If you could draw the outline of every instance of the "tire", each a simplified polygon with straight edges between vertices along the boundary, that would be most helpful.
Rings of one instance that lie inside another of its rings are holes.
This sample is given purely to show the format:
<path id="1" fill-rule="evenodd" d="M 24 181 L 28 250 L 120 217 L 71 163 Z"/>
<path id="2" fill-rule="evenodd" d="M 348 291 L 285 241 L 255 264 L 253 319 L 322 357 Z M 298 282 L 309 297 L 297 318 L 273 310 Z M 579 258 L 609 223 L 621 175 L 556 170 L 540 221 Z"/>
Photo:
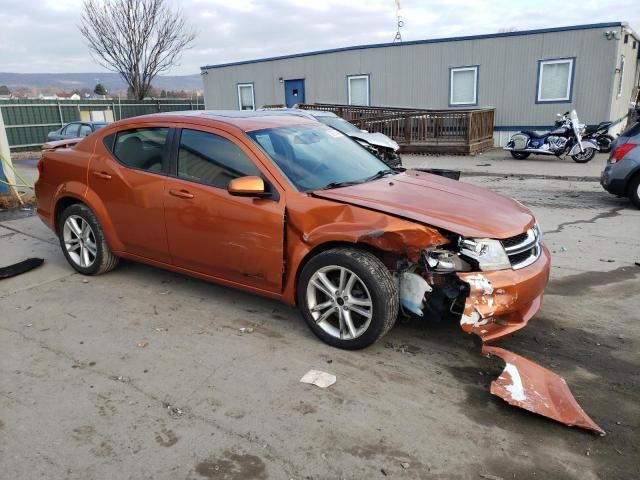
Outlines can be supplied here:
<path id="1" fill-rule="evenodd" d="M 583 152 L 575 155 L 571 157 L 575 163 L 586 163 L 590 161 L 594 158 L 596 151 L 596 149 L 589 147 L 585 147 Z"/>
<path id="2" fill-rule="evenodd" d="M 636 208 L 640 209 L 640 173 L 634 176 L 629 183 L 628 190 L 627 189 L 629 198 L 632 203 Z"/>
<path id="3" fill-rule="evenodd" d="M 119 258 L 112 253 L 107 243 L 102 229 L 93 212 L 85 204 L 77 203 L 66 208 L 61 215 L 58 224 L 58 236 L 63 253 L 71 266 L 81 274 L 93 276 L 109 272 L 117 266 Z"/>
<path id="4" fill-rule="evenodd" d="M 597 142 L 599 147 L 599 151 L 602 153 L 608 153 L 610 152 L 612 148 L 612 144 L 615 140 L 614 137 L 608 134 L 607 134 L 600 136 L 597 140 Z"/>
<path id="5" fill-rule="evenodd" d="M 376 342 L 390 330 L 398 317 L 399 297 L 396 283 L 386 266 L 374 255 L 361 249 L 349 247 L 339 247 L 319 253 L 304 266 L 297 283 L 297 303 L 306 322 L 314 334 L 324 342 L 338 348 L 351 350 L 362 349 Z M 322 274 L 336 290 L 332 292 L 321 279 Z M 311 311 L 324 304 L 325 308 Z M 368 313 L 368 318 L 359 312 Z M 337 291 L 341 291 L 341 295 L 336 295 Z M 355 279 L 350 282 L 355 274 Z"/>
<path id="6" fill-rule="evenodd" d="M 530 154 L 529 152 L 524 152 L 510 151 L 511 155 L 514 159 L 522 160 L 527 158 L 531 155 Z"/>

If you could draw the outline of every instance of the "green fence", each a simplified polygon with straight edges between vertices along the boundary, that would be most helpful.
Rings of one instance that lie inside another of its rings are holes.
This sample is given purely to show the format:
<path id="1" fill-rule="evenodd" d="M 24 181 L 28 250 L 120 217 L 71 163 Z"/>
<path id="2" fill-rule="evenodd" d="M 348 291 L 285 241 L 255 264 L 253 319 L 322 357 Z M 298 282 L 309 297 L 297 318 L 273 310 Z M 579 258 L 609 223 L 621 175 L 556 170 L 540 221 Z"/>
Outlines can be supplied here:
<path id="1" fill-rule="evenodd" d="M 174 99 L 150 100 L 120 100 L 116 99 L 100 100 L 18 100 L 0 101 L 0 112 L 3 117 L 11 152 L 34 150 L 38 148 L 46 142 L 48 132 L 56 130 L 66 123 L 83 120 L 101 120 L 112 121 L 135 116 L 160 112 L 194 110 L 201 110 L 205 108 L 203 102 Z"/>

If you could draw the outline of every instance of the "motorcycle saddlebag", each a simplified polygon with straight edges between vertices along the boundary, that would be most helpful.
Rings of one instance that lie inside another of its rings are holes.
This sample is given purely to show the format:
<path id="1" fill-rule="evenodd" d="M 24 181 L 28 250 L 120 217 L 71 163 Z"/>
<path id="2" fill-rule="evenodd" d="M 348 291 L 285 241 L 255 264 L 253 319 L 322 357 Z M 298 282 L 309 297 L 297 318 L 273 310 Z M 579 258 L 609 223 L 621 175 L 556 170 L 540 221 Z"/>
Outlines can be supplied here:
<path id="1" fill-rule="evenodd" d="M 513 142 L 513 149 L 516 150 L 522 150 L 526 149 L 528 144 L 529 138 L 527 135 L 521 133 L 517 133 L 519 134 L 516 134 L 511 137 L 511 141 Z"/>

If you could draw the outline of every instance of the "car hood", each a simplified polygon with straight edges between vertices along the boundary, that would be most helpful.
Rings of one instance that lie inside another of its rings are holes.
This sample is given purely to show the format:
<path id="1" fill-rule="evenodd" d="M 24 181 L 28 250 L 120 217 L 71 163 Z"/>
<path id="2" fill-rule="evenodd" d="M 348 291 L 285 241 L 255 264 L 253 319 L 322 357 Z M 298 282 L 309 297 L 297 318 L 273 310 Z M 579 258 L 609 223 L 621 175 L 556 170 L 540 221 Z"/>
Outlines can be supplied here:
<path id="1" fill-rule="evenodd" d="M 366 183 L 326 190 L 313 191 L 315 196 L 387 213 L 453 232 L 467 237 L 504 239 L 520 234 L 527 230 L 535 221 L 531 212 L 521 204 L 511 199 L 465 183 L 418 171 L 409 170 L 397 175 Z"/>
<path id="2" fill-rule="evenodd" d="M 399 149 L 399 145 L 394 141 L 385 135 L 381 133 L 349 132 L 350 137 L 363 140 L 375 146 L 379 146 L 392 149 L 395 151 Z"/>

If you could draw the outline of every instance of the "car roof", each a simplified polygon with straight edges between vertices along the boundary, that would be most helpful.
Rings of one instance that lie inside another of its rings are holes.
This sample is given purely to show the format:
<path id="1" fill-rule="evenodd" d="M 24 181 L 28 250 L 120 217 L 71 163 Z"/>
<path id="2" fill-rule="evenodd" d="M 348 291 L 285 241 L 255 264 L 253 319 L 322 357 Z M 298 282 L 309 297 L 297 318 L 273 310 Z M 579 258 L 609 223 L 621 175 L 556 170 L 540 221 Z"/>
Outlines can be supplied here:
<path id="1" fill-rule="evenodd" d="M 200 123 L 210 121 L 214 121 L 228 124 L 236 127 L 246 132 L 271 128 L 282 127 L 299 124 L 315 123 L 313 121 L 304 117 L 297 115 L 271 115 L 266 111 L 210 110 L 198 110 L 194 111 L 166 112 L 123 119 L 121 123 L 128 123 L 134 121 L 169 121 L 176 122 L 196 120 Z"/>

